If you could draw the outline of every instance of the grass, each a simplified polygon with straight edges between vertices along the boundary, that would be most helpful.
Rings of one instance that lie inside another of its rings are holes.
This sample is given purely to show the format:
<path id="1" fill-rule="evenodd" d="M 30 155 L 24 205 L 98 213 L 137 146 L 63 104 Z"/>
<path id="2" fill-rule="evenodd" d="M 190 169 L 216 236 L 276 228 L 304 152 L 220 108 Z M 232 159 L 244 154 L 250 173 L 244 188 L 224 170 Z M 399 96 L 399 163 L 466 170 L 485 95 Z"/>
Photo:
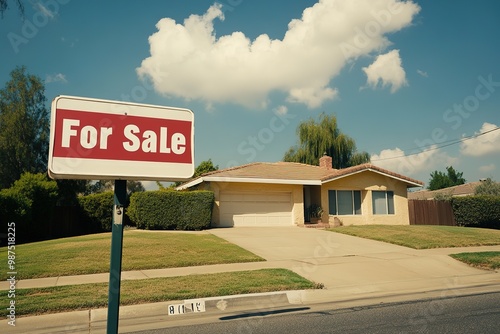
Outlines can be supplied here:
<path id="1" fill-rule="evenodd" d="M 349 226 L 330 229 L 330 231 L 386 242 L 416 249 L 442 248 L 449 247 L 466 247 L 475 246 L 500 245 L 500 230 L 463 227 L 441 226 L 409 225 L 401 226 L 373 225 L 363 226 Z"/>
<path id="2" fill-rule="evenodd" d="M 452 254 L 451 257 L 475 267 L 494 270 L 500 268 L 500 252 L 496 251 L 490 252 L 484 252 L 464 253 Z"/>
<path id="3" fill-rule="evenodd" d="M 124 233 L 122 263 L 122 271 L 179 267 L 228 263 L 254 262 L 265 260 L 239 247 L 209 233 L 175 233 L 163 231 L 149 231 L 127 230 Z M 52 240 L 15 246 L 17 279 L 24 279 L 59 276 L 90 274 L 109 272 L 111 233 L 106 233 Z M 3 246 L 0 250 L 0 259 L 7 259 L 7 248 Z M 6 271 L 2 271 L 0 275 L 1 281 L 7 278 Z"/>
<path id="4" fill-rule="evenodd" d="M 128 280 L 122 282 L 120 295 L 121 305 L 129 305 L 154 302 L 170 301 L 217 296 L 252 293 L 304 289 L 311 289 L 317 287 L 314 283 L 286 269 L 263 269 L 261 270 L 234 272 L 230 273 L 210 274 L 140 280 Z M 16 289 L 16 315 L 32 315 L 107 307 L 108 295 L 108 284 L 103 282 L 98 284 L 90 284 L 29 289 Z M 1 298 L 0 303 L 0 315 L 6 317 L 9 298 Z"/>

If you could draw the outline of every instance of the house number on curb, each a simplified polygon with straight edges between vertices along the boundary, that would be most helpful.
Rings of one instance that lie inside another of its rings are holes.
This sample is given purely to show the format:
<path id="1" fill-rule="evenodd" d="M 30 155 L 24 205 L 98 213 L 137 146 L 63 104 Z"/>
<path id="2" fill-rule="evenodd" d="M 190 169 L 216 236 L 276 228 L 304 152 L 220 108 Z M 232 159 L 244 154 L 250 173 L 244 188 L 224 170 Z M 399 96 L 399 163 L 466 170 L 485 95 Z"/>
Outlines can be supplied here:
<path id="1" fill-rule="evenodd" d="M 206 311 L 205 306 L 205 302 L 203 301 L 199 301 L 197 302 L 190 302 L 182 304 L 177 304 L 169 305 L 168 308 L 168 315 L 176 315 L 188 313 L 199 313 L 204 312 Z"/>

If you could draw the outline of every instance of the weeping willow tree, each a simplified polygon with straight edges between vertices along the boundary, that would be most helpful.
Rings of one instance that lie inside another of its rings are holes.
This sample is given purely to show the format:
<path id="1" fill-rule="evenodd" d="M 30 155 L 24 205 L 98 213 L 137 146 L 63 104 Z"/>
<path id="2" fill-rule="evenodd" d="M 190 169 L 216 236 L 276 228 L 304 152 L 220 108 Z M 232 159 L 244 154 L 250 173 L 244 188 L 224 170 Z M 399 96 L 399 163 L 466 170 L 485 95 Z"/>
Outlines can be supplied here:
<path id="1" fill-rule="evenodd" d="M 355 141 L 350 137 L 340 131 L 337 124 L 337 120 L 335 116 L 322 113 L 318 123 L 312 118 L 299 124 L 297 132 L 299 142 L 298 145 L 291 147 L 285 154 L 283 160 L 289 162 L 297 162 L 314 165 L 318 165 L 320 159 L 325 153 L 332 158 L 332 167 L 338 169 L 357 165 L 369 162 L 370 158 L 369 154 L 365 152 L 357 152 Z"/>

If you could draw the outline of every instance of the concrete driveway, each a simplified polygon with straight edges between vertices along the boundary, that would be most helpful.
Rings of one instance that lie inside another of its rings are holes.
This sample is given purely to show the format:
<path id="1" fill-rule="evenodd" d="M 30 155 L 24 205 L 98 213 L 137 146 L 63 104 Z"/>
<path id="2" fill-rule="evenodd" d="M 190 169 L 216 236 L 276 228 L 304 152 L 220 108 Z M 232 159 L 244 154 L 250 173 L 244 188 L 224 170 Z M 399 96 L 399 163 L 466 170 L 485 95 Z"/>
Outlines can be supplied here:
<path id="1" fill-rule="evenodd" d="M 449 289 L 458 288 L 476 281 L 484 284 L 484 281 L 500 283 L 499 273 L 472 268 L 449 257 L 448 254 L 464 251 L 463 249 L 425 250 L 416 250 L 404 247 L 327 231 L 294 227 L 235 227 L 237 228 L 211 229 L 211 233 L 250 251 L 274 263 L 278 267 L 290 269 L 314 282 L 323 284 L 326 289 L 345 294 L 408 290 L 430 291 L 434 289 Z M 499 245 L 487 249 L 500 250 Z"/>

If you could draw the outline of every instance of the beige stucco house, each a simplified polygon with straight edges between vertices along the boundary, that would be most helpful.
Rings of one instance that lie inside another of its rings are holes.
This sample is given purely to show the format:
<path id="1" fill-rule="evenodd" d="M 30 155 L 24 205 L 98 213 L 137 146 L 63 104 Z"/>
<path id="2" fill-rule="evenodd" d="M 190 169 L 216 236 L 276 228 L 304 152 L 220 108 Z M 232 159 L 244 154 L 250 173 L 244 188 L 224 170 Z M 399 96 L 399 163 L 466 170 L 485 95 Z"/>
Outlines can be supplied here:
<path id="1" fill-rule="evenodd" d="M 215 191 L 215 204 L 212 221 L 213 227 L 252 226 L 285 226 L 302 225 L 310 221 L 309 209 L 313 206 L 322 206 L 321 222 L 332 224 L 342 222 L 343 225 L 355 225 L 378 224 L 409 225 L 407 194 L 407 189 L 411 187 L 421 187 L 424 183 L 370 164 L 365 164 L 343 169 L 332 169 L 331 157 L 323 156 L 320 160 L 320 166 L 316 166 L 298 163 L 282 162 L 271 163 L 259 162 L 221 170 L 205 174 L 178 187 L 178 189 L 205 189 Z"/>

